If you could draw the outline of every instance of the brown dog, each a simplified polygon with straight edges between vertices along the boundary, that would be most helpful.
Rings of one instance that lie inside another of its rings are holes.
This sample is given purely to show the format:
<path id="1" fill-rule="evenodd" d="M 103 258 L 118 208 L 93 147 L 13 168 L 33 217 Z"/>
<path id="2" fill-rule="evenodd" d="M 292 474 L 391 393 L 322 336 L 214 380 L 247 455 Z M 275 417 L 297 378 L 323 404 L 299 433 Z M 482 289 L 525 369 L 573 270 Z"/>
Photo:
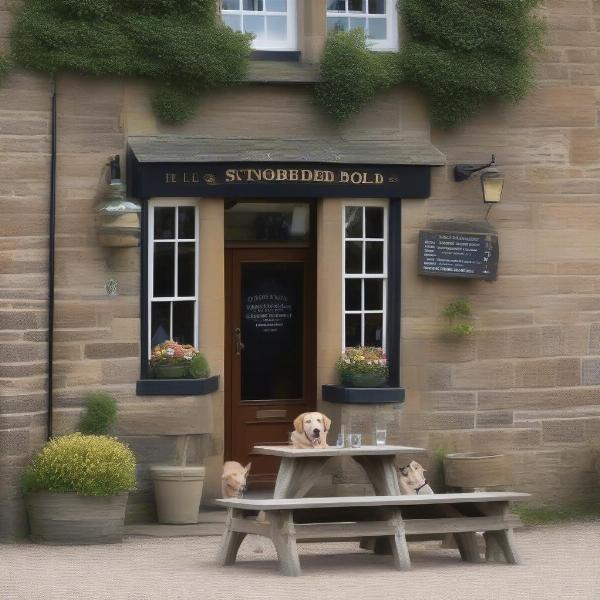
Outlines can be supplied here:
<path id="1" fill-rule="evenodd" d="M 331 426 L 331 419 L 322 413 L 318 412 L 306 412 L 298 416 L 294 421 L 294 430 L 291 435 L 291 441 L 294 448 L 328 448 L 326 440 L 327 434 Z"/>
<path id="2" fill-rule="evenodd" d="M 434 492 L 428 484 L 424 474 L 425 470 L 419 463 L 413 460 L 407 466 L 399 468 L 399 482 L 400 490 L 402 495 L 434 494 Z"/>
<path id="3" fill-rule="evenodd" d="M 251 468 L 251 463 L 249 463 L 244 467 L 239 462 L 233 461 L 224 462 L 222 478 L 222 498 L 238 498 L 242 496 L 247 486 L 247 478 Z"/>

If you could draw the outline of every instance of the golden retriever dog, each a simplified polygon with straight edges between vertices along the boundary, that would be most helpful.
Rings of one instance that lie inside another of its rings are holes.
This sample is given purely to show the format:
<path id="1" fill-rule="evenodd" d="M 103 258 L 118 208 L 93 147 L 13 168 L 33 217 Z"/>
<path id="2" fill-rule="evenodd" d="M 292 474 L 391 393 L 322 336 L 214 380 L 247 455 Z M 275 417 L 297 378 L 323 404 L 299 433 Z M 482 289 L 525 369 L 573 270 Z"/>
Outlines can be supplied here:
<path id="1" fill-rule="evenodd" d="M 307 412 L 297 416 L 294 420 L 294 430 L 291 435 L 291 442 L 294 448 L 328 448 L 326 440 L 327 434 L 331 426 L 331 419 L 322 413 L 318 412 Z"/>
<path id="2" fill-rule="evenodd" d="M 399 468 L 399 485 L 402 496 L 403 495 L 433 494 L 434 493 L 432 489 L 428 484 L 424 474 L 425 470 L 419 463 L 413 460 L 407 465 Z"/>
<path id="3" fill-rule="evenodd" d="M 224 463 L 222 477 L 222 498 L 238 498 L 242 496 L 247 486 L 247 478 L 251 468 L 251 463 L 249 463 L 244 467 L 239 462 L 233 461 L 228 461 Z"/>

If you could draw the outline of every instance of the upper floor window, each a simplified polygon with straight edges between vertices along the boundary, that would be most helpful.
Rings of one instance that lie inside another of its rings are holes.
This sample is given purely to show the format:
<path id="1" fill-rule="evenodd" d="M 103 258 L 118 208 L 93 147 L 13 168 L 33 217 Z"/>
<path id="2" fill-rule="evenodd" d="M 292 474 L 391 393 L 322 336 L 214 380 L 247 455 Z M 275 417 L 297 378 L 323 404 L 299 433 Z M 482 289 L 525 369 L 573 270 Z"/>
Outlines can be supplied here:
<path id="1" fill-rule="evenodd" d="M 257 50 L 297 50 L 297 42 L 296 0 L 222 0 L 221 9 L 223 22 L 234 30 L 254 34 L 253 48 Z"/>
<path id="2" fill-rule="evenodd" d="M 327 27 L 329 31 L 341 30 L 346 31 L 351 29 L 360 28 L 364 30 L 373 50 L 398 50 L 398 27 L 397 0 L 327 0 Z"/>

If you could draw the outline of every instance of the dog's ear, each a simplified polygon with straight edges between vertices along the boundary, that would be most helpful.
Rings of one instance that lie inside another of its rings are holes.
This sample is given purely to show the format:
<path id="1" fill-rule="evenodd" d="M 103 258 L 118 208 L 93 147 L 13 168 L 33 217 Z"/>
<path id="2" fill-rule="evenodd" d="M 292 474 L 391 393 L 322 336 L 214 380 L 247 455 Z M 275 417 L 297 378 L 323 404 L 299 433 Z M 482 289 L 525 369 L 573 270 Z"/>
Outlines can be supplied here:
<path id="1" fill-rule="evenodd" d="M 294 422 L 293 422 L 295 430 L 299 433 L 303 433 L 303 420 L 306 413 L 302 413 L 294 419 Z"/>
<path id="2" fill-rule="evenodd" d="M 329 431 L 332 422 L 331 419 L 324 414 L 322 414 L 324 422 L 325 432 Z"/>
<path id="3" fill-rule="evenodd" d="M 250 461 L 244 468 L 245 473 L 248 474 L 250 471 L 252 464 Z"/>

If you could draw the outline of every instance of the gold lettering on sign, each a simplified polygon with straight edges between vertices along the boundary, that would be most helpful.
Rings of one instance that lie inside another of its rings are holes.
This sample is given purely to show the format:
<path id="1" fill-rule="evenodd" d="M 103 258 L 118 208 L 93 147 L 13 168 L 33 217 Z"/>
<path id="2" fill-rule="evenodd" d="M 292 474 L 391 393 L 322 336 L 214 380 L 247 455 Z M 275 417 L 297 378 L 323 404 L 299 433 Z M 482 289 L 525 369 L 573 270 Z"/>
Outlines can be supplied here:
<path id="1" fill-rule="evenodd" d="M 225 173 L 225 183 L 279 182 L 324 183 L 336 183 L 358 185 L 382 185 L 385 180 L 383 174 L 376 172 L 339 170 L 339 171 L 315 169 L 294 169 L 280 168 L 276 169 L 268 168 L 263 169 L 251 168 L 227 169 Z M 184 173 L 184 182 L 198 183 L 198 173 Z"/>
<path id="2" fill-rule="evenodd" d="M 177 177 L 176 173 L 166 173 L 166 183 L 176 183 L 177 181 Z"/>

